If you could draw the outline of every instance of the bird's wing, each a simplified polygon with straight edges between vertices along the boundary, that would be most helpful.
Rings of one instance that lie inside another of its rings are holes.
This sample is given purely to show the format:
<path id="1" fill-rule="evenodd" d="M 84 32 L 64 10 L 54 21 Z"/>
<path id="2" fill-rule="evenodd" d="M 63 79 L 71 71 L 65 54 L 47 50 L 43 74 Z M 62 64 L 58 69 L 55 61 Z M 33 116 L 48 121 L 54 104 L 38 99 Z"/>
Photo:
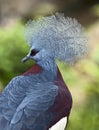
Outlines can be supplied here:
<path id="1" fill-rule="evenodd" d="M 39 127 L 43 129 L 42 127 L 46 125 L 43 123 L 47 122 L 47 119 L 48 118 L 50 118 L 50 116 L 48 117 L 46 119 L 44 113 L 51 107 L 55 100 L 56 95 L 57 97 L 58 91 L 58 87 L 52 83 L 37 83 L 35 86 L 35 90 L 31 88 L 32 89 L 27 92 L 27 95 L 17 108 L 17 109 L 11 121 L 11 122 L 10 126 L 12 127 L 18 124 L 18 122 L 25 122 L 25 124 L 27 127 L 28 129 L 31 125 L 33 130 L 34 128 L 35 130 L 35 128 L 39 130 Z M 15 127 L 13 128 L 16 130 Z M 38 126 L 38 127 L 36 126 L 37 124 Z M 45 119 L 46 121 L 44 121 Z M 48 116 L 48 113 L 47 114 Z"/>
<path id="2" fill-rule="evenodd" d="M 17 107 L 23 99 L 26 94 L 26 89 L 23 84 L 24 84 L 24 80 L 23 76 L 20 76 L 13 78 L 6 87 L 0 95 L 0 129 L 4 130 L 8 129 L 6 128 L 12 118 L 14 113 L 15 113 Z M 26 85 L 28 88 L 27 84 Z"/>

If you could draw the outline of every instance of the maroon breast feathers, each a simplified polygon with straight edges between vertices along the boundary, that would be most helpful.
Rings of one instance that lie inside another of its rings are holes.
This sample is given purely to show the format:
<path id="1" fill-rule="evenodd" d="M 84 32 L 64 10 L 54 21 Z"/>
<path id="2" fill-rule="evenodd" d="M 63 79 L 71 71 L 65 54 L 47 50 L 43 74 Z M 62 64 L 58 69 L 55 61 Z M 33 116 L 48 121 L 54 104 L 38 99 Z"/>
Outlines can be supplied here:
<path id="1" fill-rule="evenodd" d="M 58 87 L 58 94 L 52 107 L 51 106 L 51 110 L 53 114 L 54 116 L 55 114 L 55 118 L 51 125 L 53 125 L 61 119 L 61 118 L 67 116 L 68 118 L 71 110 L 72 104 L 72 97 L 70 92 L 65 83 L 59 70 L 58 68 L 58 72 L 57 79 L 55 82 L 55 83 Z"/>

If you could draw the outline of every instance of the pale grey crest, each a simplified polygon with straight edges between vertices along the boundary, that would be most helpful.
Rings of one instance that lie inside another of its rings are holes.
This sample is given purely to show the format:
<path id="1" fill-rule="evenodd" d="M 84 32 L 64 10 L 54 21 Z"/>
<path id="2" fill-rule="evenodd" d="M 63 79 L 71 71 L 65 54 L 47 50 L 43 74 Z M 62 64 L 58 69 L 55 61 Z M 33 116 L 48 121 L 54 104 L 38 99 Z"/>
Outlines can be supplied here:
<path id="1" fill-rule="evenodd" d="M 27 43 L 31 46 L 29 47 L 34 47 L 40 50 L 40 49 L 44 49 L 49 51 L 52 53 L 53 53 L 55 59 L 60 59 L 58 60 L 64 61 L 68 63 L 72 63 L 76 61 L 76 60 L 81 58 L 85 56 L 88 51 L 87 38 L 87 36 L 85 32 L 83 27 L 78 23 L 76 19 L 68 18 L 70 17 L 65 18 L 63 14 L 57 13 L 55 15 L 39 18 L 36 22 L 36 20 L 31 21 L 31 20 L 27 23 L 24 30 L 25 36 Z"/>

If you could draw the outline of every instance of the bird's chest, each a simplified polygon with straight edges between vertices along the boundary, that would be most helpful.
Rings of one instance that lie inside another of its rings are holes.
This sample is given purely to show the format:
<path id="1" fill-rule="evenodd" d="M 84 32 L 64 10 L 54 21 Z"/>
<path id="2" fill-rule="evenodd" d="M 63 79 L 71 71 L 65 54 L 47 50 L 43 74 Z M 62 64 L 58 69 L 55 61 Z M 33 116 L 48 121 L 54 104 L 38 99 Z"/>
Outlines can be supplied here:
<path id="1" fill-rule="evenodd" d="M 56 86 L 58 86 L 58 94 L 55 100 L 53 108 L 53 112 L 54 112 L 58 114 L 58 111 L 60 114 L 60 112 L 64 113 L 64 116 L 67 116 L 69 112 L 67 109 L 71 106 L 71 95 L 69 91 L 64 84 L 60 84 Z"/>
<path id="2" fill-rule="evenodd" d="M 64 117 L 68 117 L 72 106 L 72 98 L 70 92 L 66 86 L 64 82 L 56 82 L 56 84 L 58 87 L 58 94 L 56 98 L 52 107 L 51 106 L 51 110 L 54 116 L 54 118 L 52 122 L 52 126 L 53 125 L 57 122 L 62 118 Z"/>

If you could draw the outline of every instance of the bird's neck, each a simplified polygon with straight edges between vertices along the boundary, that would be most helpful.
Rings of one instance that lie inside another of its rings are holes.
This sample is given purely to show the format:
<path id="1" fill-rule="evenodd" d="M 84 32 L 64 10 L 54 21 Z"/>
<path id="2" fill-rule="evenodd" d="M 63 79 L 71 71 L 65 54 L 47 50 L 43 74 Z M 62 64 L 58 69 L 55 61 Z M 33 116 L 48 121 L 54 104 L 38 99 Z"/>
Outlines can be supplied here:
<path id="1" fill-rule="evenodd" d="M 35 65 L 33 65 L 33 67 L 28 70 L 28 71 L 23 74 L 24 75 L 26 76 L 32 74 L 44 73 L 42 74 L 46 75 L 47 78 L 52 79 L 52 80 L 57 78 L 58 69 L 56 64 L 54 60 L 44 60 L 44 62 L 39 62 Z"/>
<path id="2" fill-rule="evenodd" d="M 57 76 L 57 66 L 54 59 L 49 59 L 49 58 L 45 60 L 37 63 L 38 65 L 42 67 L 43 71 L 47 73 L 48 75 L 49 73 L 51 77 L 51 75 L 55 77 Z"/>

